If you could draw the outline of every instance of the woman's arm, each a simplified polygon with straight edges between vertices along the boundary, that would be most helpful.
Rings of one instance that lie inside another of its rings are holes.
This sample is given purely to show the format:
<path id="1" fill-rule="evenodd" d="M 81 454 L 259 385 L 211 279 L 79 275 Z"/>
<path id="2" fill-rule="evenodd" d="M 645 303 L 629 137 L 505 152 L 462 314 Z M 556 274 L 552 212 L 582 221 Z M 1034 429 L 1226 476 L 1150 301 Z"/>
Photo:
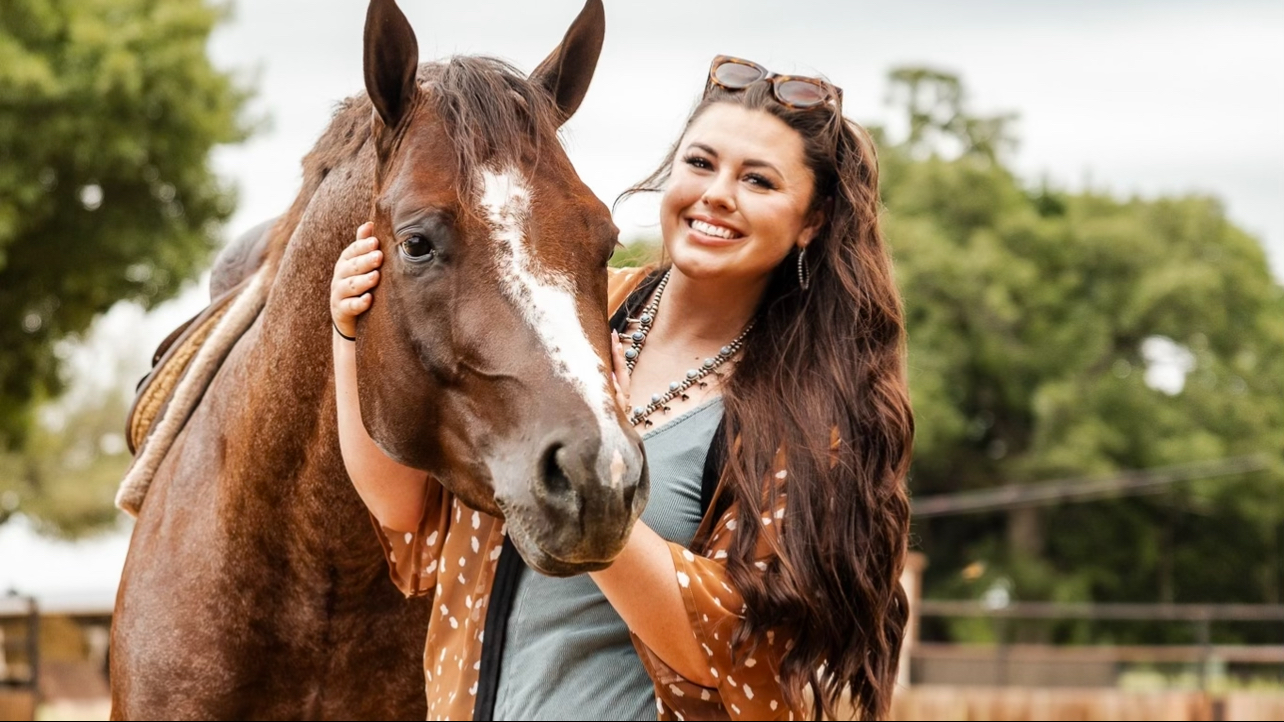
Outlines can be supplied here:
<path id="1" fill-rule="evenodd" d="M 355 343 L 345 337 L 355 336 L 355 318 L 370 308 L 371 291 L 378 282 L 382 256 L 376 239 L 370 237 L 373 225 L 367 222 L 358 229 L 357 240 L 343 252 L 336 266 L 331 289 L 331 309 L 334 326 L 332 340 L 340 448 L 346 469 L 360 497 L 381 525 L 391 530 L 411 532 L 417 531 L 423 512 L 427 474 L 423 471 L 400 465 L 382 452 L 370 437 L 361 418 L 356 376 Z"/>
<path id="2" fill-rule="evenodd" d="M 694 683 L 707 687 L 716 687 L 707 656 L 701 648 L 690 623 L 668 542 L 639 520 L 633 528 L 629 541 L 609 568 L 589 574 L 633 632 L 672 669 Z"/>

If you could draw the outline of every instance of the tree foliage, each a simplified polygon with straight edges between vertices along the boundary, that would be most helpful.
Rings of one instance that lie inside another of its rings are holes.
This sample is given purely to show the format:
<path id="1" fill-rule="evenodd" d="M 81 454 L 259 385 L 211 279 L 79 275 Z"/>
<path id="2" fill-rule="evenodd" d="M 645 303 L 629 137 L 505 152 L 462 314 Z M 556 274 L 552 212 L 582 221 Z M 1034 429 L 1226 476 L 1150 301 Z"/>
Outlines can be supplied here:
<path id="1" fill-rule="evenodd" d="M 206 55 L 206 41 L 221 12 L 199 0 L 6 0 L 0 7 L 0 447 L 17 445 L 29 429 L 34 405 L 57 394 L 61 386 L 55 341 L 84 331 L 95 317 L 122 298 L 150 306 L 170 296 L 205 265 L 233 204 L 233 193 L 209 169 L 210 152 L 214 145 L 242 140 L 248 131 L 238 115 L 247 95 L 228 75 L 213 68 Z"/>
<path id="2" fill-rule="evenodd" d="M 77 405 L 58 404 L 61 408 L 45 410 L 43 423 L 36 423 L 26 436 L 21 453 L 0 453 L 0 523 L 19 510 L 44 533 L 71 538 L 113 527 L 119 519 L 113 498 L 131 460 L 121 430 L 130 403 L 123 392 L 96 394 Z"/>
<path id="3" fill-rule="evenodd" d="M 929 560 L 928 596 L 976 596 L 1001 577 L 1018 599 L 1280 602 L 1281 523 L 1284 515 L 1284 290 L 1271 278 L 1261 244 L 1231 223 L 1216 199 L 1201 196 L 1119 199 L 1098 190 L 1075 193 L 1024 184 L 999 162 L 1000 154 L 972 151 L 1005 134 L 1000 116 L 973 123 L 957 79 L 930 71 L 901 70 L 893 74 L 894 96 L 904 99 L 912 133 L 906 143 L 882 147 L 883 196 L 888 209 L 886 229 L 907 307 L 911 388 L 918 426 L 911 490 L 923 495 L 1260 454 L 1270 469 L 1238 477 L 1185 483 L 1156 498 L 1107 501 L 1023 513 L 944 517 L 914 525 Z"/>

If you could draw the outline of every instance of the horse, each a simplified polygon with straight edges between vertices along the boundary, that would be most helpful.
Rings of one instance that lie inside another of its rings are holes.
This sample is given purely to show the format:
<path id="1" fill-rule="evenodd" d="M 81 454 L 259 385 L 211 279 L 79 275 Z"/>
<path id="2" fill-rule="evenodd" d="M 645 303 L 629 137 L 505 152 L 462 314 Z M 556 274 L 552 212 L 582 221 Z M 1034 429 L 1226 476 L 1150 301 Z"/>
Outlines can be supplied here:
<path id="1" fill-rule="evenodd" d="M 647 496 L 642 443 L 611 400 L 605 268 L 618 234 L 605 207 L 578 178 L 558 140 L 556 129 L 578 109 L 594 72 L 605 27 L 601 1 L 589 0 L 552 53 L 527 78 L 502 61 L 468 56 L 420 65 L 415 34 L 393 0 L 371 0 L 364 29 L 364 94 L 344 101 L 303 163 L 304 183 L 289 211 L 231 261 L 217 265 L 220 288 L 238 285 L 228 274 L 261 275 L 269 284 L 261 311 L 231 348 L 157 468 L 137 517 L 118 593 L 111 637 L 112 719 L 425 719 L 422 656 L 431 598 L 405 599 L 394 587 L 369 515 L 346 474 L 337 439 L 328 291 L 335 263 L 361 223 L 372 218 L 386 258 L 374 305 L 357 323 L 358 386 L 364 420 L 375 442 L 393 458 L 427 472 L 466 505 L 489 514 L 522 514 L 530 521 L 508 535 L 529 565 L 546 574 L 567 575 L 602 568 L 620 552 Z"/>

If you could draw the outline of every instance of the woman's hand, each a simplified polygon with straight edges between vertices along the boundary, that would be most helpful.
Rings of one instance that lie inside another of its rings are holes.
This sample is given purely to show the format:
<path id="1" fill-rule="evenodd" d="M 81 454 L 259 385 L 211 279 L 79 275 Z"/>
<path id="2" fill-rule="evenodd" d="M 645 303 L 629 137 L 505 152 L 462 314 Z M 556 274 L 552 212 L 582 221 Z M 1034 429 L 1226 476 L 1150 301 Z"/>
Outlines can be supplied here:
<path id="1" fill-rule="evenodd" d="M 623 414 L 628 418 L 630 411 L 630 378 L 624 355 L 624 348 L 617 332 L 612 331 L 611 338 L 613 369 L 612 375 L 615 386 L 617 404 Z"/>
<path id="2" fill-rule="evenodd" d="M 403 533 L 418 531 L 427 501 L 427 473 L 400 464 L 388 457 L 372 440 L 362 420 L 358 390 L 355 346 L 337 335 L 355 336 L 355 319 L 370 308 L 371 291 L 379 281 L 379 267 L 383 259 L 376 239 L 372 237 L 373 224 L 365 223 L 358 228 L 355 242 L 345 249 L 336 264 L 330 290 L 330 308 L 336 331 L 331 333 L 339 446 L 347 473 L 362 500 L 383 527 Z"/>
<path id="3" fill-rule="evenodd" d="M 373 223 L 367 222 L 357 229 L 357 240 L 343 251 L 335 268 L 330 291 L 330 304 L 332 319 L 337 330 L 346 337 L 355 337 L 355 321 L 357 316 L 369 309 L 373 298 L 369 292 L 379 283 L 379 267 L 382 262 L 382 252 L 378 249 L 378 240 L 372 237 Z"/>

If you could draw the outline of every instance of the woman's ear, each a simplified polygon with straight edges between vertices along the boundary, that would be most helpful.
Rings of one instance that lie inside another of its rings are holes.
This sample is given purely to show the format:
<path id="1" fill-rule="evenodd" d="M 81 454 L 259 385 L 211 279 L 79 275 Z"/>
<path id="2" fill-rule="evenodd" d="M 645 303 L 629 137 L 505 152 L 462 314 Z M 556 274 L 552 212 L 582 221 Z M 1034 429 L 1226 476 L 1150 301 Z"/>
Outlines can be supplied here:
<path id="1" fill-rule="evenodd" d="M 828 220 L 832 212 L 833 204 L 832 198 L 828 198 L 809 212 L 804 226 L 800 232 L 797 244 L 798 248 L 805 248 L 812 242 Z"/>

